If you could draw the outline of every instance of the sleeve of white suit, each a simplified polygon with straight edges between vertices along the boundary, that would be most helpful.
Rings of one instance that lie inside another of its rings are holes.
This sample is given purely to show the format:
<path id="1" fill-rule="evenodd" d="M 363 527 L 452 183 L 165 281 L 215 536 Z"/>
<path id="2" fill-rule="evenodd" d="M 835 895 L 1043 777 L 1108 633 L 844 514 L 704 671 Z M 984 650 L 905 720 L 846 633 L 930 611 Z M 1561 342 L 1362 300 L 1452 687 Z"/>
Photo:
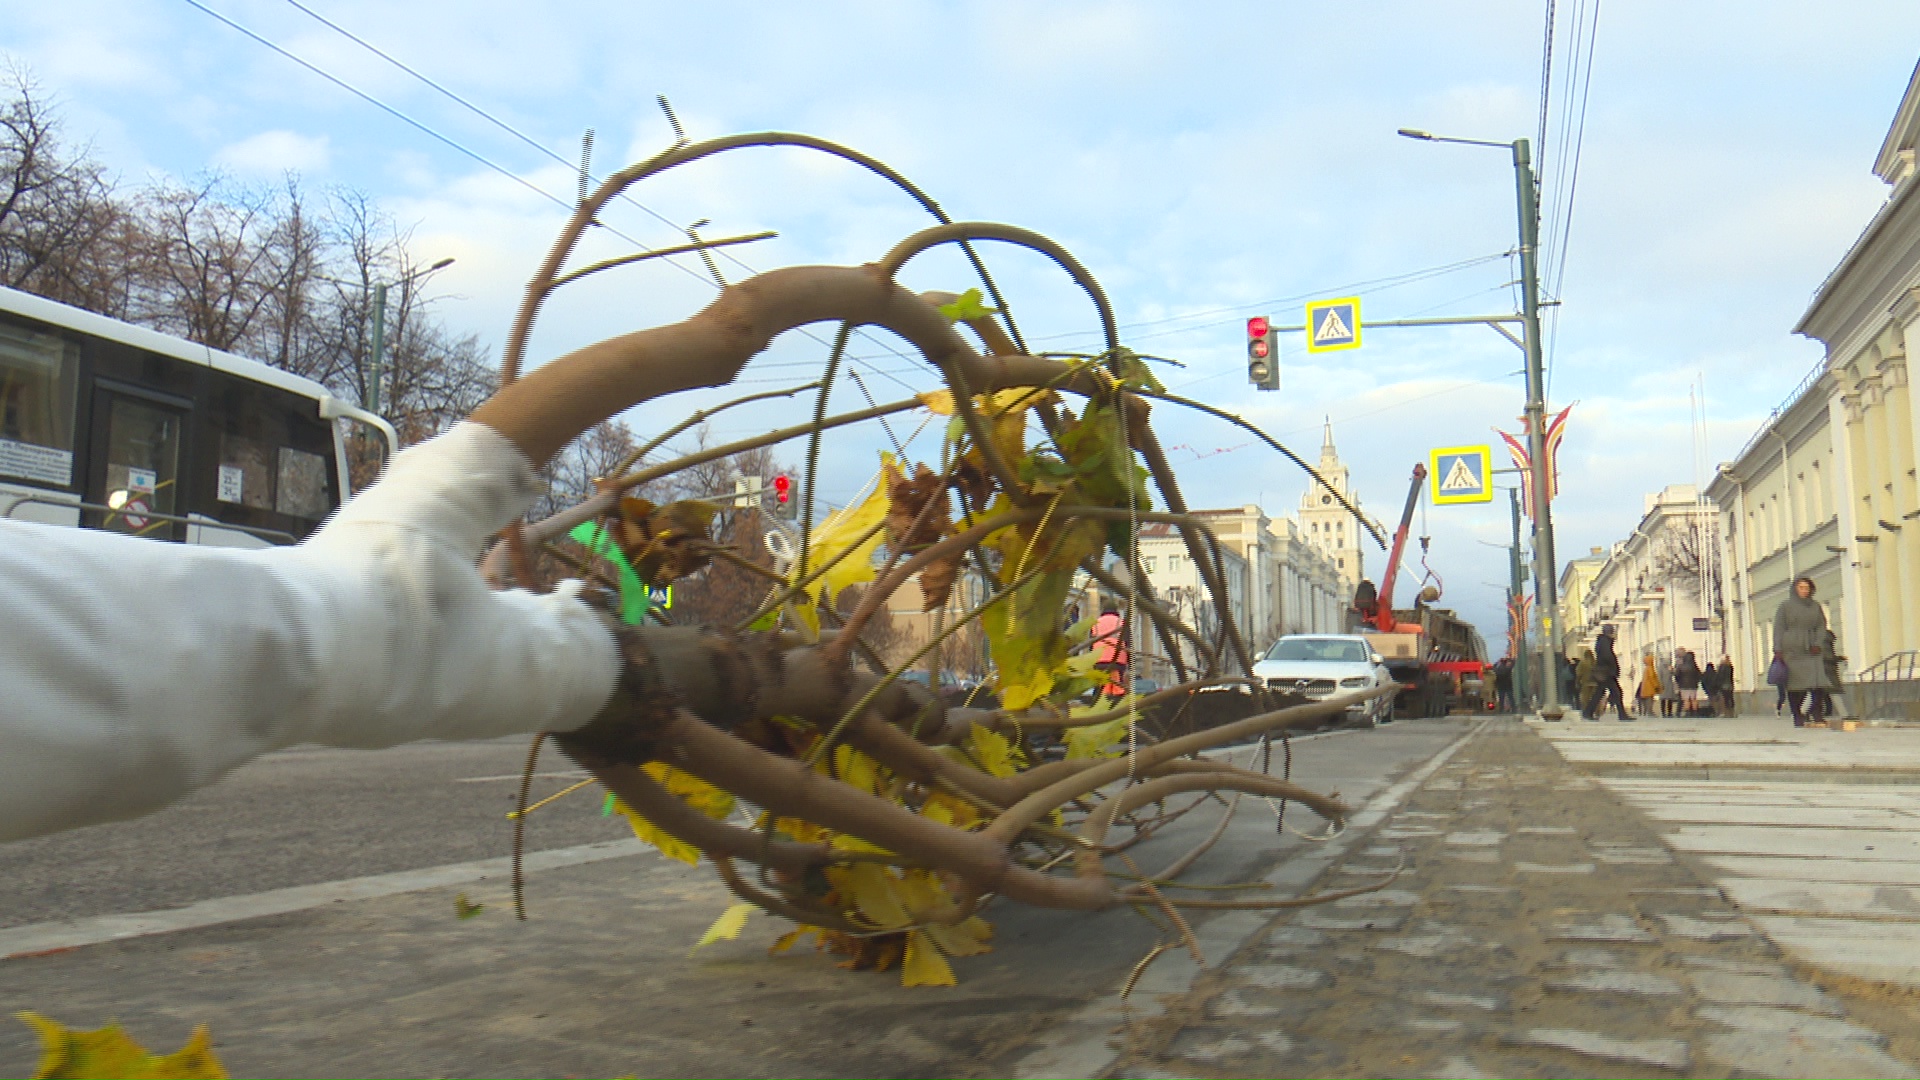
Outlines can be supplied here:
<path id="1" fill-rule="evenodd" d="M 551 594 L 489 590 L 474 565 L 484 540 L 532 504 L 534 468 L 505 437 L 471 421 L 396 456 L 385 475 L 300 546 L 259 550 L 183 546 L 121 535 L 0 520 L 0 842 L 134 816 L 163 807 L 261 754 L 301 743 L 377 748 L 420 739 L 476 739 L 579 727 L 601 710 L 615 686 L 620 656 L 610 628 L 569 583 Z"/>

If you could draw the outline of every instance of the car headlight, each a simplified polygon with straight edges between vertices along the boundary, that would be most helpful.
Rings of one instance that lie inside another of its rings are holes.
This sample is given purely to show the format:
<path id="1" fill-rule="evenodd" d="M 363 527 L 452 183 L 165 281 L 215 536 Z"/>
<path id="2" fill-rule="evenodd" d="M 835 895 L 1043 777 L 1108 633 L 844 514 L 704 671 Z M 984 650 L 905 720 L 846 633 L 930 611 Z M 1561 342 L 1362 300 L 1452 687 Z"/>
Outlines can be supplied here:
<path id="1" fill-rule="evenodd" d="M 1368 677 L 1353 677 L 1340 680 L 1340 685 L 1343 689 L 1358 689 L 1367 687 L 1372 684 L 1372 679 Z"/>

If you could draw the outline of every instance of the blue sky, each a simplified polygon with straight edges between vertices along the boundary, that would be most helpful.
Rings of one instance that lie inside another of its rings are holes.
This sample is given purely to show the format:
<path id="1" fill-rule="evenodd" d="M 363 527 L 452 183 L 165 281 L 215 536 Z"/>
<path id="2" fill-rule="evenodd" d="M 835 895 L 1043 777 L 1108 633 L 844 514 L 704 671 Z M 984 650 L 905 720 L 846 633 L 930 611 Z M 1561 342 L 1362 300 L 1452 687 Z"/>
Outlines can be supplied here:
<path id="1" fill-rule="evenodd" d="M 520 141 L 283 0 L 200 2 L 510 171 L 503 177 L 179 0 L 0 0 L 0 52 L 26 65 L 61 104 L 68 128 L 126 181 L 218 171 L 264 184 L 293 169 L 309 184 L 361 188 L 412 229 L 418 258 L 459 260 L 435 279 L 444 318 L 496 345 L 565 212 L 532 189 L 570 200 L 582 130 L 597 130 L 596 172 L 656 153 L 673 139 L 654 95 L 667 94 L 694 139 L 748 130 L 806 131 L 888 160 L 959 217 L 1016 223 L 1054 236 L 1101 278 L 1135 347 L 1182 361 L 1169 386 L 1243 413 L 1310 458 L 1326 415 L 1369 509 L 1391 515 L 1427 448 L 1490 441 L 1494 424 L 1513 429 L 1524 398 L 1518 350 L 1484 328 L 1375 331 L 1362 350 L 1312 358 L 1285 342 L 1283 392 L 1257 395 L 1244 382 L 1241 321 L 1253 313 L 1297 323 L 1303 298 L 1362 292 L 1367 318 L 1512 312 L 1514 262 L 1515 228 L 1512 169 L 1504 151 L 1398 139 L 1400 126 L 1497 141 L 1538 134 L 1543 0 L 1345 4 L 946 3 L 678 4 L 301 0 L 308 7 L 502 120 L 538 145 Z M 1550 401 L 1574 408 L 1556 509 L 1563 558 L 1623 536 L 1639 518 L 1644 493 L 1696 479 L 1690 392 L 1704 387 L 1706 462 L 1730 456 L 1821 355 L 1789 329 L 1887 192 L 1869 169 L 1918 56 L 1920 4 L 1885 2 L 1806 4 L 1606 2 L 1599 9 L 1571 225 L 1542 260 L 1562 305 L 1552 328 Z M 780 238 L 738 251 L 750 267 L 870 261 L 927 220 L 902 197 L 851 168 L 793 150 L 767 150 L 693 168 L 631 192 L 649 210 L 678 225 L 711 218 L 710 236 L 775 228 Z M 535 358 L 696 311 L 713 293 L 693 262 L 619 272 L 562 293 L 537 326 Z M 1231 428 L 1162 411 L 1163 434 L 1194 505 L 1296 506 L 1305 477 Z M 1452 603 L 1498 638 L 1506 508 L 1431 509 L 1425 524 Z M 1047 348 L 1094 347 L 1097 324 L 1083 296 L 1038 258 L 1010 249 L 989 252 L 1025 333 Z M 923 368 L 879 336 L 855 342 L 867 386 L 882 401 L 934 385 Z M 810 377 L 825 348 L 790 334 L 742 376 L 757 390 Z M 1548 220 L 1565 214 L 1572 156 L 1556 89 L 1542 162 Z M 879 431 L 829 448 L 822 495 L 845 499 L 869 474 Z M 676 242 L 675 229 L 634 205 L 604 215 L 612 228 L 652 247 Z M 904 279 L 915 288 L 966 288 L 964 263 L 938 255 L 915 262 Z M 793 406 L 779 404 L 722 418 L 713 434 L 726 439 L 791 422 Z M 1559 0 L 1556 71 L 1570 55 L 1598 0 Z M 645 431 L 725 393 L 662 402 L 629 417 Z M 600 258 L 627 250 L 611 232 L 596 232 L 584 254 Z M 1353 288 L 1477 259 L 1475 265 L 1386 287 Z M 911 449 L 936 454 L 933 430 Z M 852 384 L 836 403 L 864 403 Z"/>

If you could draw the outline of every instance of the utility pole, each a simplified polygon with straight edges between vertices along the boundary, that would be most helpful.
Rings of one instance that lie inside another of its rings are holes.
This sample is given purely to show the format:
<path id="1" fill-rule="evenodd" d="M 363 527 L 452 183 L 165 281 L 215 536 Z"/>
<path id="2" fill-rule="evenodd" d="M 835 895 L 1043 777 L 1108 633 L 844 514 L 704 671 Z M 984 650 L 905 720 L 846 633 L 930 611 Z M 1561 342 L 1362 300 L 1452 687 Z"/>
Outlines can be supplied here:
<path id="1" fill-rule="evenodd" d="M 1530 141 L 1523 137 L 1509 143 L 1437 136 L 1423 130 L 1402 128 L 1399 135 L 1423 141 L 1510 148 L 1515 168 L 1519 225 L 1527 395 L 1525 414 L 1527 420 L 1531 502 L 1534 509 L 1534 578 L 1536 605 L 1544 624 L 1550 657 L 1562 654 L 1562 627 L 1557 612 L 1557 565 L 1549 499 L 1551 477 L 1546 456 L 1544 377 L 1539 319 L 1538 242 L 1538 213 Z M 1549 657 L 1541 710 L 1544 717 L 1555 721 L 1562 714 L 1559 683 Z"/>
<path id="2" fill-rule="evenodd" d="M 1559 683 L 1552 666 L 1562 651 L 1562 628 L 1557 607 L 1557 571 L 1550 501 L 1551 477 L 1546 444 L 1544 375 L 1539 314 L 1538 245 L 1538 219 L 1535 182 L 1528 138 L 1519 138 L 1512 143 L 1519 211 L 1522 298 L 1525 325 L 1528 439 L 1534 518 L 1534 583 L 1538 609 L 1547 629 L 1548 654 L 1542 713 L 1550 720 L 1560 716 Z"/>
<path id="3" fill-rule="evenodd" d="M 1521 540 L 1521 513 L 1518 488 L 1509 488 L 1512 529 L 1512 541 L 1509 549 L 1510 559 L 1509 616 L 1516 624 L 1514 668 L 1513 673 L 1515 702 L 1523 712 L 1528 708 L 1530 701 L 1531 671 L 1532 667 L 1526 646 L 1527 626 L 1522 617 L 1519 601 L 1524 594 L 1525 584 Z M 1553 659 L 1548 658 L 1548 679 L 1554 678 Z"/>
<path id="4" fill-rule="evenodd" d="M 371 356 L 369 384 L 367 388 L 368 411 L 378 414 L 380 410 L 385 348 L 385 312 L 389 287 L 388 283 L 380 282 L 373 285 L 371 321 Z M 448 256 L 427 267 L 417 269 L 402 276 L 398 283 L 404 285 L 445 268 L 456 260 Z"/>
<path id="5" fill-rule="evenodd" d="M 388 288 L 387 284 L 379 283 L 374 286 L 373 294 L 371 324 L 371 365 L 370 379 L 367 393 L 368 411 L 378 414 L 381 407 L 381 390 L 384 353 L 384 318 Z"/>

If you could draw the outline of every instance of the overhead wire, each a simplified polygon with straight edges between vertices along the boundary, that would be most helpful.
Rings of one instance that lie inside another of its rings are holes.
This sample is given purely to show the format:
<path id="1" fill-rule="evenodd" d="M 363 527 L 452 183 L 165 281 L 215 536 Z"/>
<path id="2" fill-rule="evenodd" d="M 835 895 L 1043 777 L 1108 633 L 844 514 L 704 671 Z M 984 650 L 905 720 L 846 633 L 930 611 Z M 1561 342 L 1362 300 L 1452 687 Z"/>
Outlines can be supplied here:
<path id="1" fill-rule="evenodd" d="M 189 5 L 378 108 L 411 127 L 571 212 L 576 205 L 543 189 L 501 165 L 393 107 L 197 0 L 185 0 Z M 298 0 L 286 0 L 292 6 L 543 155 L 574 170 L 575 164 L 555 151 Z M 616 197 L 679 232 L 683 229 L 669 218 L 622 191 Z M 620 230 L 600 222 L 609 232 L 644 252 L 653 251 L 652 247 Z M 713 284 L 705 274 L 670 257 L 663 260 L 695 278 Z M 911 361 L 912 357 L 861 331 L 861 335 L 901 359 Z M 718 249 L 721 255 L 750 274 L 758 272 L 730 251 Z M 804 326 L 799 332 L 825 346 L 826 341 Z M 890 374 L 886 376 L 910 390 L 917 389 Z"/>
<path id="2" fill-rule="evenodd" d="M 1323 296 L 1347 293 L 1366 295 L 1471 268 L 1512 256 L 1516 252 L 1509 250 L 1385 277 L 1321 288 L 1289 296 L 1161 318 L 1119 324 L 1119 328 L 1129 330 L 1221 315 L 1236 316 Z M 1223 325 L 1234 320 L 1223 319 L 1151 334 L 1130 335 L 1130 340 L 1145 340 Z M 1036 337 L 1034 341 L 1052 341 L 1064 338 L 1095 336 L 1091 331 L 1073 331 Z"/>

